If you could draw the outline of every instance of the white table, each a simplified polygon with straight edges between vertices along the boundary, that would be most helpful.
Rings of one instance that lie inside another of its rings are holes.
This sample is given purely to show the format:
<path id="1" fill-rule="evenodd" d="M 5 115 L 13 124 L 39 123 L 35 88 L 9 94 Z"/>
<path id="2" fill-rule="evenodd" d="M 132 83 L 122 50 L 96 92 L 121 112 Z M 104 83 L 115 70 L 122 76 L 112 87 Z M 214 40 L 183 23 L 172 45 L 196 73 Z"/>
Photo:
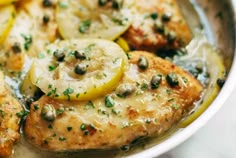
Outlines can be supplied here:
<path id="1" fill-rule="evenodd" d="M 216 115 L 202 128 L 194 135 L 184 143 L 167 153 L 157 158 L 236 158 L 236 87 L 235 89 L 224 105 Z"/>

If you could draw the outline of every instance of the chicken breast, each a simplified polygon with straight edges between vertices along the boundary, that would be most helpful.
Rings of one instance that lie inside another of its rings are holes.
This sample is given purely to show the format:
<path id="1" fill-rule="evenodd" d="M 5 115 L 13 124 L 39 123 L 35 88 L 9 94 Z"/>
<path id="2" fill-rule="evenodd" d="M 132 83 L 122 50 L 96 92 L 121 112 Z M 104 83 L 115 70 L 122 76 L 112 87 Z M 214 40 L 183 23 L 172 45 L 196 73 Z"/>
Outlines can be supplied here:
<path id="1" fill-rule="evenodd" d="M 138 51 L 130 53 L 130 65 L 125 72 L 123 77 L 116 89 L 112 92 L 102 97 L 87 101 L 68 101 L 56 100 L 46 96 L 42 96 L 38 101 L 32 103 L 30 113 L 27 118 L 24 130 L 27 140 L 37 147 L 52 151 L 70 151 L 86 149 L 104 149 L 117 148 L 129 144 L 135 139 L 140 137 L 157 136 L 162 134 L 172 127 L 176 123 L 192 108 L 195 101 L 199 100 L 203 87 L 199 82 L 188 73 L 170 62 L 157 57 L 147 52 Z"/>
<path id="2" fill-rule="evenodd" d="M 178 6 L 176 0 L 134 0 L 133 7 L 135 11 L 134 18 L 132 25 L 124 35 L 124 37 L 128 42 L 133 49 L 144 50 L 155 52 L 159 50 L 163 50 L 176 49 L 184 46 L 190 42 L 191 38 L 191 34 L 190 30 L 181 14 Z"/>
<path id="3" fill-rule="evenodd" d="M 0 48 L 0 61 L 1 65 L 5 67 L 9 70 L 20 71 L 25 63 L 25 56 L 27 55 L 32 57 L 36 57 L 40 56 L 40 52 L 44 50 L 45 46 L 56 38 L 57 25 L 55 21 L 55 11 L 53 5 L 49 6 L 45 6 L 43 3 L 43 0 L 28 0 L 23 3 L 19 2 L 17 9 L 17 12 L 15 16 L 15 23 L 9 35 L 9 36 Z"/>
<path id="4" fill-rule="evenodd" d="M 20 136 L 19 131 L 19 127 L 20 119 L 17 115 L 18 112 L 19 114 L 22 110 L 22 108 L 19 102 L 11 95 L 9 91 L 6 87 L 3 74 L 4 73 L 0 72 L 0 120 L 0 157 L 7 157 L 11 155 L 12 151 L 13 144 L 18 140 Z"/>

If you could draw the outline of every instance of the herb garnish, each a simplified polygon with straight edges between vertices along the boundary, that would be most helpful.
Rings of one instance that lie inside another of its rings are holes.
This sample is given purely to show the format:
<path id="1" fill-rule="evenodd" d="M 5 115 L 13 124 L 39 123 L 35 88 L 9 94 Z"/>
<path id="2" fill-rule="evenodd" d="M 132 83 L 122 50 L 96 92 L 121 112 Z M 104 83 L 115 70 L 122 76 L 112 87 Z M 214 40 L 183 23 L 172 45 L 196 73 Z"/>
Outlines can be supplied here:
<path id="1" fill-rule="evenodd" d="M 25 111 L 23 110 L 20 112 L 16 113 L 17 117 L 21 118 L 28 115 L 29 113 L 29 111 Z"/>
<path id="2" fill-rule="evenodd" d="M 105 99 L 105 106 L 109 108 L 113 107 L 115 104 L 115 103 L 112 97 L 111 96 L 107 96 Z"/>
<path id="3" fill-rule="evenodd" d="M 31 46 L 32 42 L 33 42 L 32 35 L 27 35 L 21 34 L 21 35 L 24 39 L 25 40 L 24 47 L 25 50 L 28 51 L 30 46 Z"/>
<path id="4" fill-rule="evenodd" d="M 69 102 L 70 98 L 70 94 L 71 94 L 75 91 L 71 88 L 67 88 L 63 93 L 66 97 L 67 96 Z"/>
<path id="5" fill-rule="evenodd" d="M 91 25 L 91 21 L 90 20 L 86 20 L 82 22 L 81 22 L 79 26 L 79 31 L 80 33 L 84 33 L 88 30 Z"/>

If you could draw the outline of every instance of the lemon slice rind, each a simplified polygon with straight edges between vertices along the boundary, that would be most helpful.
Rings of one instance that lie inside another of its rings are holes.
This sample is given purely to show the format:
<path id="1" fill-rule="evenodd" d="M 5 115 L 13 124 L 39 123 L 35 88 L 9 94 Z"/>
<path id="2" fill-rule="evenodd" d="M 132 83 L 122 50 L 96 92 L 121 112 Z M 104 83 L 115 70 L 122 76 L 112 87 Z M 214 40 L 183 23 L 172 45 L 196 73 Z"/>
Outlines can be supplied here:
<path id="1" fill-rule="evenodd" d="M 76 0 L 72 1 L 66 0 L 60 0 L 57 6 L 56 17 L 60 33 L 64 39 L 83 38 L 100 38 L 110 40 L 114 40 L 122 34 L 128 29 L 131 24 L 131 12 L 127 6 L 118 10 L 111 7 L 105 7 L 99 6 L 97 0 Z"/>
<path id="2" fill-rule="evenodd" d="M 48 69 L 51 63 L 55 62 L 52 54 L 49 55 L 42 59 L 36 59 L 33 63 L 30 70 L 30 76 L 32 83 L 38 87 L 47 95 L 56 99 L 67 100 L 89 100 L 106 94 L 114 89 L 120 80 L 123 74 L 127 60 L 126 54 L 124 52 L 118 45 L 110 41 L 98 39 L 82 39 L 80 40 L 69 40 L 60 42 L 52 45 L 47 48 L 52 52 L 58 49 L 70 49 L 69 53 L 74 50 L 78 50 L 86 48 L 92 44 L 94 47 L 91 51 L 91 57 L 87 63 L 95 65 L 88 66 L 88 68 L 93 67 L 84 75 L 79 75 L 74 73 L 74 65 L 77 61 L 73 55 L 67 54 L 66 61 L 57 63 L 57 68 L 53 71 L 49 71 Z"/>
<path id="3" fill-rule="evenodd" d="M 14 23 L 15 15 L 15 9 L 13 5 L 8 5 L 6 6 L 1 6 L 0 9 L 0 18 L 1 16 L 0 21 L 1 26 L 0 29 L 0 44 L 4 42 L 8 35 L 11 30 L 12 27 Z"/>

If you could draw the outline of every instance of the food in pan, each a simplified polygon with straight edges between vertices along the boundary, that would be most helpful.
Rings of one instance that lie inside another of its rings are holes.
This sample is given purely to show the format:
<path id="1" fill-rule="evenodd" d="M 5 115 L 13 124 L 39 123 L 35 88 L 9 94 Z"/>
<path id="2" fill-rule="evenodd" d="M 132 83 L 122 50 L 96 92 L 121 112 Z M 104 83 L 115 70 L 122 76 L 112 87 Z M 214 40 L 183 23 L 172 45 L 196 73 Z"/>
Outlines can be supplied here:
<path id="1" fill-rule="evenodd" d="M 65 152 L 70 151 L 78 151 L 86 149 L 111 149 L 124 147 L 141 137 L 161 136 L 173 127 L 182 119 L 190 115 L 181 125 L 187 125 L 207 107 L 218 92 L 224 81 L 224 67 L 220 57 L 203 38 L 193 37 L 191 32 L 181 13 L 175 0 L 47 0 L 24 0 L 5 3 L 0 2 L 0 15 L 6 19 L 0 19 L 1 26 L 0 31 L 0 61 L 2 70 L 5 74 L 7 82 L 14 91 L 3 88 L 1 98 L 5 104 L 1 104 L 1 129 L 5 132 L 11 129 L 15 132 L 13 136 L 8 133 L 1 134 L 0 140 L 3 145 L 0 149 L 1 156 L 9 156 L 14 142 L 20 138 L 19 126 L 22 126 L 22 139 L 26 140 L 32 146 L 37 147 L 41 150 Z M 8 144 L 3 144 L 8 135 L 10 140 Z M 1 84 L 6 85 L 2 75 Z M 5 112 L 13 114 L 4 116 Z M 196 38 L 190 44 L 189 43 L 192 38 Z M 8 118 L 12 119 L 11 125 Z M 24 146 L 19 144 L 18 148 Z M 197 111 L 192 115 L 193 110 Z M 215 63 L 216 67 L 212 68 Z"/>
<path id="2" fill-rule="evenodd" d="M 185 71 L 171 63 L 155 56 L 147 52 L 138 51 L 130 52 L 130 58 L 128 63 L 124 63 L 125 54 L 118 46 L 111 44 L 108 41 L 87 39 L 86 40 L 64 41 L 49 49 L 53 52 L 60 51 L 64 48 L 69 48 L 63 52 L 65 56 L 64 61 L 59 61 L 58 65 L 52 72 L 49 68 L 53 62 L 58 62 L 56 58 L 52 54 L 36 62 L 43 63 L 46 65 L 36 64 L 37 69 L 34 68 L 31 77 L 35 81 L 34 84 L 42 89 L 46 93 L 39 100 L 31 104 L 32 107 L 37 106 L 37 109 L 31 108 L 31 111 L 26 121 L 25 130 L 26 137 L 34 144 L 42 148 L 55 151 L 62 151 L 86 149 L 115 148 L 130 144 L 133 140 L 139 137 L 150 136 L 157 134 L 162 134 L 190 110 L 194 102 L 198 100 L 203 89 L 202 85 L 195 78 Z M 94 46 L 85 53 L 86 58 L 82 60 L 76 58 L 77 50 L 80 53 L 92 45 Z M 82 73 L 77 73 L 77 65 L 85 65 L 88 69 Z M 118 80 L 113 80 L 111 85 L 111 75 Z M 120 70 L 124 72 L 118 78 Z M 110 53 L 117 55 L 111 58 Z M 101 57 L 97 57 L 102 52 L 104 53 Z M 123 64 L 129 64 L 124 68 Z M 50 63 L 44 62 L 49 59 Z M 72 51 L 76 54 L 71 54 Z M 106 69 L 107 65 L 109 69 Z M 54 75 L 48 75 L 49 73 Z"/>
<path id="3" fill-rule="evenodd" d="M 9 88 L 6 84 L 4 80 L 4 76 L 2 72 L 0 72 L 0 121 L 0 157 L 4 157 L 9 156 L 12 152 L 13 144 L 17 141 L 19 140 L 20 136 L 19 131 L 20 127 L 19 123 L 21 117 L 24 112 L 22 107 L 17 99 L 14 98 L 10 92 Z"/>

